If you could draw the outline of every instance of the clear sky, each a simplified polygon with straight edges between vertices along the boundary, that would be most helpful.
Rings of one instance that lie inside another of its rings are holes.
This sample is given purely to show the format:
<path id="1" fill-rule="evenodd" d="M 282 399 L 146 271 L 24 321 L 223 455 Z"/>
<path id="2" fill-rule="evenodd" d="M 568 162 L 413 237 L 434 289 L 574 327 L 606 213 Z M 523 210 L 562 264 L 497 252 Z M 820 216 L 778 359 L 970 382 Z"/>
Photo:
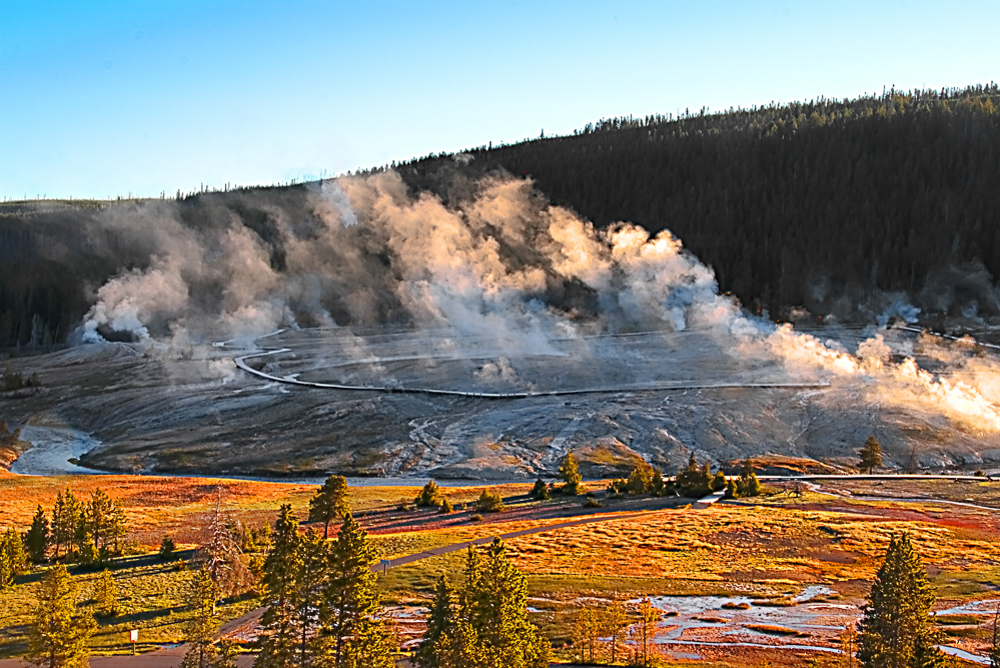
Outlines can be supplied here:
<path id="1" fill-rule="evenodd" d="M 259 184 L 375 166 L 431 153 L 570 131 L 602 117 L 663 113 L 825 97 L 852 97 L 894 85 L 898 88 L 957 86 L 1000 79 L 999 1 L 788 1 L 662 0 L 655 2 L 508 0 L 449 2 L 351 0 L 0 0 L 0 196 L 97 197 L 195 190 L 200 185 Z"/>

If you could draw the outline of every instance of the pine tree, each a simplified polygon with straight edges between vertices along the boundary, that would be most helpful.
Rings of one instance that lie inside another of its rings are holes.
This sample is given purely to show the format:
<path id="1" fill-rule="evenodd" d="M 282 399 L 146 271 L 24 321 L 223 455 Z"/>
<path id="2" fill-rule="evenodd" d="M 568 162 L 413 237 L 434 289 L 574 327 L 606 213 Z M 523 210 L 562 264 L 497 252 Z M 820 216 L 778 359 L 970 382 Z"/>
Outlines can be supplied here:
<path id="1" fill-rule="evenodd" d="M 639 623 L 634 626 L 632 633 L 637 645 L 638 664 L 645 667 L 653 665 L 650 650 L 657 632 L 657 626 L 662 618 L 660 611 L 654 607 L 648 597 L 639 604 Z"/>
<path id="2" fill-rule="evenodd" d="M 39 504 L 33 518 L 31 526 L 25 536 L 25 543 L 30 557 L 33 562 L 40 563 L 45 560 L 49 539 L 49 524 L 41 505 Z"/>
<path id="3" fill-rule="evenodd" d="M 77 603 L 70 575 L 64 565 L 58 565 L 48 571 L 40 584 L 34 618 L 28 633 L 28 651 L 27 662 L 34 666 L 50 668 L 83 668 L 88 665 L 88 642 L 97 625 L 90 614 L 77 612 Z"/>
<path id="4" fill-rule="evenodd" d="M 160 547 L 158 551 L 158 558 L 162 561 L 171 561 L 176 555 L 176 547 L 174 542 L 170 536 L 164 535 L 161 541 Z"/>
<path id="5" fill-rule="evenodd" d="M 394 665 L 392 640 L 380 615 L 380 597 L 377 586 L 377 576 L 371 567 L 376 560 L 375 552 L 364 530 L 348 512 L 329 554 L 329 584 L 324 593 L 324 603 L 321 613 L 320 643 L 324 654 L 328 655 L 330 668 L 390 668 Z"/>
<path id="6" fill-rule="evenodd" d="M 617 661 L 619 645 L 623 643 L 629 623 L 627 613 L 623 604 L 616 599 L 612 601 L 603 612 L 601 623 L 604 637 L 610 638 L 611 662 L 613 664 Z"/>
<path id="7" fill-rule="evenodd" d="M 418 668 L 446 668 L 442 662 L 441 648 L 453 638 L 456 624 L 453 608 L 454 602 L 454 594 L 445 577 L 441 576 L 438 581 L 430 610 L 424 635 L 414 654 L 413 663 Z"/>
<path id="8" fill-rule="evenodd" d="M 538 477 L 530 493 L 531 498 L 538 500 L 550 500 L 551 498 L 548 487 L 542 479 Z"/>
<path id="9" fill-rule="evenodd" d="M 294 664 L 299 640 L 296 623 L 298 610 L 298 577 L 302 567 L 301 540 L 298 530 L 298 521 L 292 513 L 291 504 L 283 504 L 280 509 L 272 535 L 272 546 L 265 561 L 263 581 L 269 606 L 262 617 L 261 624 L 263 632 L 258 640 L 260 651 L 254 665 L 260 668 L 282 668 Z"/>
<path id="10" fill-rule="evenodd" d="M 116 499 L 111 502 L 110 508 L 108 512 L 104 529 L 102 548 L 106 548 L 115 555 L 119 555 L 123 554 L 125 546 L 125 539 L 128 533 L 127 517 L 121 499 Z"/>
<path id="11" fill-rule="evenodd" d="M 245 592 L 252 585 L 252 576 L 243 558 L 242 552 L 232 532 L 231 526 L 221 510 L 221 491 L 205 532 L 207 536 L 195 554 L 194 561 L 206 569 L 223 594 L 232 595 Z"/>
<path id="12" fill-rule="evenodd" d="M 582 482 L 582 477 L 579 471 L 578 463 L 571 450 L 569 450 L 560 465 L 559 472 L 560 476 L 565 483 L 561 490 L 563 494 L 570 495 L 577 495 L 581 493 L 583 489 Z"/>
<path id="13" fill-rule="evenodd" d="M 322 650 L 322 639 L 317 637 L 324 594 L 330 580 L 330 544 L 311 527 L 300 539 L 300 551 L 299 569 L 295 576 L 294 606 L 296 611 L 295 625 L 298 636 L 298 657 L 299 665 L 304 666 L 310 665 L 314 656 Z"/>
<path id="14" fill-rule="evenodd" d="M 929 613 L 935 597 L 920 559 L 914 550 L 908 535 L 904 533 L 891 539 L 886 554 L 884 562 L 877 574 L 861 619 L 858 642 L 858 658 L 865 668 L 928 668 L 939 665 L 945 659 L 936 646 L 938 638 L 931 628 Z"/>
<path id="15" fill-rule="evenodd" d="M 548 666 L 551 647 L 547 641 L 527 619 L 527 584 L 523 574 L 514 567 L 507 558 L 504 542 L 497 537 L 486 551 L 486 556 L 481 562 L 470 557 L 467 563 L 466 580 L 463 586 L 461 617 L 470 624 L 484 666 L 519 668 L 542 668 Z"/>
<path id="16" fill-rule="evenodd" d="M 763 488 L 756 475 L 754 463 L 752 459 L 746 459 L 743 464 L 742 471 L 739 479 L 736 483 L 737 497 L 752 497 L 761 495 Z"/>
<path id="17" fill-rule="evenodd" d="M 346 478 L 338 475 L 331 475 L 310 501 L 309 522 L 324 522 L 324 539 L 328 538 L 329 523 L 349 512 L 348 496 L 349 492 Z"/>
<path id="18" fill-rule="evenodd" d="M 111 518 L 112 502 L 106 493 L 99 488 L 92 493 L 91 499 L 87 504 L 84 519 L 91 534 L 92 539 L 96 548 L 105 547 L 108 536 L 108 527 Z"/>
<path id="19" fill-rule="evenodd" d="M 28 568 L 28 554 L 24 546 L 22 538 L 15 530 L 10 528 L 0 538 L 0 589 L 12 584 L 16 577 L 26 572 Z"/>
<path id="20" fill-rule="evenodd" d="M 572 644 L 578 651 L 579 658 L 581 663 L 596 661 L 596 653 L 600 629 L 599 617 L 594 609 L 588 607 L 583 609 L 578 615 L 575 621 L 572 632 Z"/>
<path id="21" fill-rule="evenodd" d="M 870 435 L 859 454 L 861 459 L 861 468 L 867 470 L 870 475 L 875 468 L 882 466 L 883 462 L 880 443 L 874 435 Z"/>
<path id="22" fill-rule="evenodd" d="M 188 591 L 188 605 L 194 610 L 195 615 L 186 632 L 185 639 L 188 649 L 181 662 L 180 668 L 231 668 L 235 666 L 235 649 L 230 643 L 221 643 L 217 646 L 214 639 L 218 633 L 220 621 L 217 612 L 216 604 L 220 591 L 217 584 L 208 570 L 203 568 L 195 572 Z"/>
<path id="23" fill-rule="evenodd" d="M 425 485 L 414 501 L 414 505 L 418 507 L 438 506 L 441 502 L 441 491 L 439 486 L 433 480 L 429 480 Z"/>
<path id="24" fill-rule="evenodd" d="M 97 603 L 99 614 L 104 617 L 114 617 L 118 615 L 119 609 L 119 593 L 112 574 L 110 570 L 105 569 L 101 574 L 95 587 L 93 598 Z"/>

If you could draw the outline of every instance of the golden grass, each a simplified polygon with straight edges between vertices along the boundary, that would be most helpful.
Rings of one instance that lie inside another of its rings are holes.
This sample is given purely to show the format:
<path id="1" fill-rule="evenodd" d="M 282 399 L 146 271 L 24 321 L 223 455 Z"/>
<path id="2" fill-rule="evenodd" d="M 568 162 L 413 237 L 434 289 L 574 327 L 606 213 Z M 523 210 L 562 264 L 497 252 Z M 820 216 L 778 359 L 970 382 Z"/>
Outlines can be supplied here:
<path id="1" fill-rule="evenodd" d="M 960 540 L 952 529 L 927 523 L 882 520 L 868 516 L 816 511 L 794 512 L 764 507 L 748 508 L 730 506 L 699 512 L 667 510 L 651 515 L 601 524 L 587 525 L 519 538 L 509 541 L 510 552 L 518 567 L 529 573 L 572 574 L 612 577 L 646 577 L 709 581 L 737 580 L 787 584 L 805 581 L 836 581 L 871 577 L 892 534 L 908 531 L 925 561 L 940 568 L 963 566 L 966 570 L 990 566 L 996 558 L 996 544 L 986 540 Z"/>

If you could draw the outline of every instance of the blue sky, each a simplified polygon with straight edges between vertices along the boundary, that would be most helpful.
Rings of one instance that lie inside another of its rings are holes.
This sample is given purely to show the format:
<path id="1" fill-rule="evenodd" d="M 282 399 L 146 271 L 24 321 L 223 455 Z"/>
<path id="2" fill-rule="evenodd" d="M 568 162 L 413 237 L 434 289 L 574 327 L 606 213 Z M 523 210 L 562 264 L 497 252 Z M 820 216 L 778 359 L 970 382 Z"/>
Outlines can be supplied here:
<path id="1" fill-rule="evenodd" d="M 644 2 L 589 1 L 391 2 L 376 0 L 194 0 L 1 0 L 0 5 L 0 197 L 100 197 L 194 190 L 200 185 L 259 184 L 375 166 L 436 152 L 571 131 L 601 117 L 670 113 L 707 106 L 714 109 L 818 97 L 852 97 L 894 85 L 899 88 L 957 86 L 999 79 L 1000 43 L 992 33 L 1000 21 L 1000 3 L 993 1 L 744 2 L 707 0 Z"/>

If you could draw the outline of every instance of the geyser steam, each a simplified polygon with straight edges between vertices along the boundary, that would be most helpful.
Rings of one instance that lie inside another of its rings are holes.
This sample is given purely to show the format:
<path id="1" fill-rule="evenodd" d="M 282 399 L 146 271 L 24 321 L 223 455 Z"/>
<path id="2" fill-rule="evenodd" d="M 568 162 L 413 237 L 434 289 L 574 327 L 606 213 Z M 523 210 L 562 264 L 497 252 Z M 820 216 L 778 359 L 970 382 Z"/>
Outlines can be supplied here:
<path id="1" fill-rule="evenodd" d="M 831 382 L 834 391 L 848 389 L 874 404 L 945 417 L 966 428 L 989 434 L 1000 433 L 998 364 L 963 346 L 940 347 L 927 340 L 921 343 L 950 373 L 933 375 L 908 358 L 898 361 L 903 350 L 878 334 L 851 351 L 748 315 L 730 298 L 719 295 L 713 271 L 683 249 L 681 242 L 667 231 L 652 238 L 640 227 L 622 222 L 602 231 L 563 208 L 549 205 L 526 180 L 495 177 L 476 183 L 475 194 L 449 207 L 430 194 L 411 195 L 398 175 L 391 172 L 364 178 L 339 178 L 305 190 L 294 206 L 242 202 L 240 194 L 204 196 L 206 224 L 192 224 L 185 204 L 152 203 L 130 215 L 104 215 L 99 224 L 133 232 L 151 249 L 148 267 L 125 271 L 102 286 L 84 325 L 85 339 L 95 341 L 112 332 L 126 332 L 143 341 L 203 342 L 220 338 L 252 339 L 282 327 L 396 325 L 453 332 L 454 355 L 461 356 L 463 339 L 490 340 L 497 355 L 476 374 L 484 382 L 517 380 L 516 356 L 559 354 L 552 341 L 596 334 L 655 330 L 675 332 L 693 331 L 710 340 L 730 364 L 779 366 L 789 382 Z M 366 358 L 363 342 L 358 341 L 357 359 Z"/>

